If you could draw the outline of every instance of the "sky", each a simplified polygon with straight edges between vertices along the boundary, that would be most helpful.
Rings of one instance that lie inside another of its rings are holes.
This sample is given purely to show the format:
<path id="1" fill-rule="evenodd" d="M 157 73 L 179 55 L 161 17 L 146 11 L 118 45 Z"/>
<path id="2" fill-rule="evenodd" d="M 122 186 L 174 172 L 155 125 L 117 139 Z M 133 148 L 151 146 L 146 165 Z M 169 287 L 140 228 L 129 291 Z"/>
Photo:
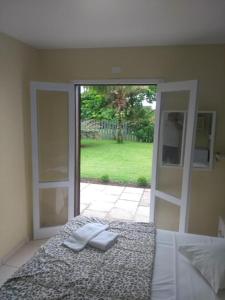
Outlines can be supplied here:
<path id="1" fill-rule="evenodd" d="M 143 106 L 146 107 L 151 107 L 153 111 L 154 110 L 156 109 L 156 101 L 151 102 L 153 103 L 148 103 L 145 99 L 144 101 L 142 101 Z"/>

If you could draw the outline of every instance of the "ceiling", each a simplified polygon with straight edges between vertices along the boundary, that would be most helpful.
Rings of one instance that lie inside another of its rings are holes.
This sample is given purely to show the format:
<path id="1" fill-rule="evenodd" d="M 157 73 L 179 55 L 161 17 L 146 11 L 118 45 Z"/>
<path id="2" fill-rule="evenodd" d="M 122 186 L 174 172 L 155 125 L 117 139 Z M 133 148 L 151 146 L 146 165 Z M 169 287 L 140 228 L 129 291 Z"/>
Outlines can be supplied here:
<path id="1" fill-rule="evenodd" d="M 104 47 L 123 47 L 157 45 L 209 44 L 221 43 L 225 43 L 225 0 L 0 0 L 0 31 L 17 38 L 37 48 L 81 48 Z"/>

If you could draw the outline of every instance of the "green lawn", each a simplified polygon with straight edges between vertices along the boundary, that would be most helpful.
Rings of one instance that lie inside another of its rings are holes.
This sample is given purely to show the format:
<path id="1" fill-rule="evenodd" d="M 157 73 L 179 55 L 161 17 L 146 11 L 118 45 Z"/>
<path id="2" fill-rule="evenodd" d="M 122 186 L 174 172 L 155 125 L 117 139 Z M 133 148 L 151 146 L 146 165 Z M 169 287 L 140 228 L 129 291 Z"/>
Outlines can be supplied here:
<path id="1" fill-rule="evenodd" d="M 137 179 L 140 177 L 146 177 L 149 184 L 151 180 L 152 154 L 153 144 L 124 141 L 124 143 L 120 144 L 113 140 L 103 140 L 83 139 L 81 142 L 81 178 L 86 179 L 95 179 L 99 180 L 101 176 L 107 174 L 111 182 L 130 183 L 137 183 Z"/>

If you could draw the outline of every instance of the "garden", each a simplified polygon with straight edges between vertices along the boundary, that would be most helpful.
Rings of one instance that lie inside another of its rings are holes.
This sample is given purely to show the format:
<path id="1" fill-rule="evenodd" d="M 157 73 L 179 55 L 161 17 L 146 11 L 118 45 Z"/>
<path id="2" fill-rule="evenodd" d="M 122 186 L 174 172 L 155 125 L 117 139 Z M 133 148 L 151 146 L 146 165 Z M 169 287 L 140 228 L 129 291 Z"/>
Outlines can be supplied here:
<path id="1" fill-rule="evenodd" d="M 138 186 L 150 186 L 151 178 L 154 125 L 154 105 L 156 92 L 156 88 L 153 84 L 152 86 L 88 86 L 82 88 L 81 97 L 81 181 L 97 182 Z"/>

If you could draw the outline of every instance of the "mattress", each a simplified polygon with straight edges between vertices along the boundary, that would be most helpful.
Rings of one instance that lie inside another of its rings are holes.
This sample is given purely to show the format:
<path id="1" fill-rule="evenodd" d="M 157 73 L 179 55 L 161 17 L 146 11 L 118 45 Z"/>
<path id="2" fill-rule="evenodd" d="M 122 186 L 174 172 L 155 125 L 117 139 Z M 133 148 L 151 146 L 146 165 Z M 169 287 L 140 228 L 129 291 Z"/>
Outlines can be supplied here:
<path id="1" fill-rule="evenodd" d="M 157 230 L 156 237 L 156 247 L 151 290 L 151 300 L 225 300 L 225 291 L 216 296 L 208 284 L 204 279 L 178 251 L 180 245 L 196 243 L 217 243 L 222 239 L 210 237 L 188 234 L 183 234 L 170 231 L 161 230 Z M 30 281 L 31 287 L 31 293 L 33 286 L 32 276 L 34 275 L 36 281 L 39 276 L 43 283 L 42 289 L 53 281 L 55 285 L 54 273 L 52 273 L 52 267 L 56 268 L 60 271 L 59 281 L 57 286 L 62 289 L 64 285 L 73 286 L 73 278 L 70 272 L 63 273 L 60 262 L 64 263 L 64 259 L 66 259 L 66 265 L 69 265 L 70 260 L 76 268 L 72 268 L 74 275 L 77 271 L 77 276 L 82 277 L 87 267 L 87 283 L 90 275 L 88 268 L 90 261 L 87 256 L 87 249 L 79 254 L 82 264 L 78 264 L 73 261 L 75 255 L 66 256 L 67 249 L 61 247 L 61 251 L 65 251 L 65 255 L 62 256 L 57 246 L 67 237 L 59 234 L 46 244 L 42 246 L 36 256 L 23 266 L 21 270 L 24 279 L 28 278 L 30 280 L 20 281 L 26 295 L 29 289 L 27 285 Z M 149 267 L 148 269 L 147 258 L 143 256 L 142 260 L 132 257 L 127 253 L 123 253 L 123 258 L 117 256 L 118 265 L 123 264 L 125 255 L 128 263 L 135 265 L 136 277 L 141 287 L 143 284 L 143 272 L 147 267 L 151 276 Z M 51 276 L 46 277 L 43 272 L 43 279 L 41 274 L 38 269 L 40 262 L 36 263 L 36 259 L 40 258 L 46 269 Z M 109 256 L 108 251 L 102 254 L 92 250 L 94 255 L 91 260 L 101 258 L 95 255 L 104 256 Z M 8 291 L 15 291 L 16 287 L 13 281 L 8 281 Z M 147 244 L 141 246 L 139 234 L 139 243 L 142 249 L 150 252 L 151 247 Z M 142 224 L 132 223 L 134 235 Z M 49 261 L 49 255 L 53 264 L 48 264 L 49 271 L 45 263 L 45 255 Z M 101 291 L 106 288 L 104 280 L 98 280 L 101 285 Z M 18 299 L 18 297 L 14 298 L 10 296 L 4 298 L 0 292 L 0 299 Z M 129 297 L 119 297 L 113 298 L 107 297 L 107 299 L 132 299 Z M 77 294 L 72 299 L 94 299 L 89 297 L 85 297 L 78 298 Z M 71 234 L 67 223 L 65 230 L 65 234 Z M 57 299 L 71 299 L 70 297 L 62 297 L 58 295 Z M 135 292 L 137 292 L 137 283 L 134 282 L 133 286 Z M 21 275 L 20 272 L 17 277 L 16 283 L 19 284 L 20 280 L 18 280 Z M 117 250 L 115 245 L 111 250 L 112 252 Z M 47 296 L 40 299 L 54 299 Z M 96 299 L 106 299 L 104 296 L 95 298 Z M 111 274 L 112 265 L 110 263 L 110 270 L 109 275 Z M 47 293 L 52 291 L 48 289 L 43 292 Z M 28 299 L 37 299 L 34 297 L 28 297 Z M 22 292 L 20 286 L 18 291 Z M 112 262 L 116 259 L 113 257 Z M 117 273 L 122 276 L 121 272 Z M 60 255 L 60 259 L 56 258 Z M 26 299 L 24 297 L 19 299 Z"/>
<path id="2" fill-rule="evenodd" d="M 178 248 L 180 245 L 198 243 L 196 244 L 203 243 L 207 244 L 210 243 L 216 243 L 221 239 L 212 237 L 189 234 L 184 234 L 162 230 L 157 230 L 156 241 L 156 251 L 154 268 L 152 286 L 152 300 L 215 300 L 225 300 L 225 292 L 220 292 L 218 296 L 215 294 L 209 285 L 198 271 L 179 253 Z"/>

